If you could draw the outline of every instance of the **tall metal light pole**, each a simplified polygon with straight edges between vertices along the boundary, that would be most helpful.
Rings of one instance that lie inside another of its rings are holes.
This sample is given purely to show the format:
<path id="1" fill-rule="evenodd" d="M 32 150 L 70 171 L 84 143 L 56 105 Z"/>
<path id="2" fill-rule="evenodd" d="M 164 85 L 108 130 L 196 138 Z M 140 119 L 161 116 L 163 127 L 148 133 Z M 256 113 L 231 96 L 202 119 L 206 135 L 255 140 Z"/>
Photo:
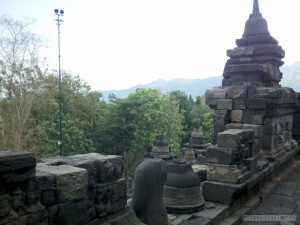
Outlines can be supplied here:
<path id="1" fill-rule="evenodd" d="M 58 72 L 59 80 L 58 84 L 59 92 L 59 138 L 58 143 L 60 151 L 60 155 L 62 156 L 64 155 L 63 148 L 63 142 L 62 125 L 62 96 L 61 77 L 61 67 L 60 69 L 61 64 L 60 59 L 61 59 L 60 50 L 60 22 L 64 22 L 60 19 L 60 16 L 63 16 L 64 12 L 64 10 L 61 10 L 55 9 L 54 12 L 57 17 L 57 18 L 55 21 L 57 22 L 58 34 Z"/>

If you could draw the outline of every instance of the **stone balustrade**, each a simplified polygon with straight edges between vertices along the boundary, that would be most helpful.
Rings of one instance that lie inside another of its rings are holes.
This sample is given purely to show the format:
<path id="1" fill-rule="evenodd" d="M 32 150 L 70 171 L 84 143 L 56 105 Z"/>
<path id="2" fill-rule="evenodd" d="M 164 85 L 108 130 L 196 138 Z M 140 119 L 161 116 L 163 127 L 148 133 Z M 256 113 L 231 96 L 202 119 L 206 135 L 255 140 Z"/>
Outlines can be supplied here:
<path id="1" fill-rule="evenodd" d="M 49 158 L 43 159 L 36 163 L 36 159 L 32 153 L 16 151 L 0 151 L 0 225 L 27 225 L 31 224 L 44 225 L 76 225 L 119 224 L 141 224 L 135 216 L 134 212 L 127 205 L 127 188 L 126 183 L 122 176 L 124 166 L 122 156 L 106 156 L 95 153 L 65 157 Z"/>

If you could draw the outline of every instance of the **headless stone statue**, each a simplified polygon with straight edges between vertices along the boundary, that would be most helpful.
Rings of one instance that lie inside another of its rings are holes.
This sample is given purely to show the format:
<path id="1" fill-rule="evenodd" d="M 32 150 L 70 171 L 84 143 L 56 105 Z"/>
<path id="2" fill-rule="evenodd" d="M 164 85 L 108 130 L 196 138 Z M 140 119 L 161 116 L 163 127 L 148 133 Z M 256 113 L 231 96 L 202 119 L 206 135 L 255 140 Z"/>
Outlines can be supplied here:
<path id="1" fill-rule="evenodd" d="M 145 159 L 137 168 L 135 172 L 134 179 L 133 196 L 132 203 L 132 207 L 136 214 L 139 219 L 144 223 L 148 225 L 168 225 L 167 212 L 163 202 L 163 189 L 167 174 L 165 162 L 161 159 L 155 158 L 151 159 Z"/>

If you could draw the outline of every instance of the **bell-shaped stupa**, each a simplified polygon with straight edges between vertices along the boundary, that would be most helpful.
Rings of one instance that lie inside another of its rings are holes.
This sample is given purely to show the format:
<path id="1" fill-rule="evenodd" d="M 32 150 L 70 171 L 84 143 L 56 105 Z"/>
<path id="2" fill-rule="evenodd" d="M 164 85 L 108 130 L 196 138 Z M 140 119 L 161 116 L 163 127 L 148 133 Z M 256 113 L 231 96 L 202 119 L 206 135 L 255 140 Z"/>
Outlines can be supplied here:
<path id="1" fill-rule="evenodd" d="M 244 32 L 242 38 L 236 40 L 237 48 L 227 50 L 227 56 L 230 57 L 225 66 L 223 74 L 223 86 L 252 85 L 259 87 L 278 87 L 282 77 L 282 74 L 278 68 L 285 63 L 281 60 L 285 55 L 284 50 L 278 45 L 278 41 L 270 35 L 267 22 L 260 13 L 258 0 L 253 0 L 253 10 L 246 22 Z"/>

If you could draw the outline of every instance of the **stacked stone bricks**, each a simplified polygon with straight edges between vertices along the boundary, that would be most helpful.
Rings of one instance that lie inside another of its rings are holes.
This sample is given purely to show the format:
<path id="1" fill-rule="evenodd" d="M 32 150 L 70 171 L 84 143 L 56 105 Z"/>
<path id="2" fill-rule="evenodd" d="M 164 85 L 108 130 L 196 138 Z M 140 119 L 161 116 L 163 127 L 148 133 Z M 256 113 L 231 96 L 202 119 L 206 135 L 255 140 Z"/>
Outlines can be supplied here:
<path id="1" fill-rule="evenodd" d="M 255 136 L 254 145 L 255 151 L 262 150 L 269 156 L 274 157 L 284 151 L 290 149 L 293 144 L 292 135 L 293 119 L 293 115 L 297 101 L 297 94 L 291 88 L 281 87 L 279 83 L 282 77 L 279 67 L 284 63 L 280 60 L 284 57 L 284 52 L 276 39 L 271 36 L 268 30 L 267 23 L 259 11 L 258 1 L 256 0 L 253 5 L 253 11 L 246 23 L 244 33 L 242 38 L 236 40 L 237 47 L 226 52 L 229 58 L 225 66 L 223 76 L 223 85 L 206 92 L 206 102 L 210 107 L 214 109 L 214 144 L 217 140 L 217 134 L 227 129 L 246 129 L 250 128 L 255 130 Z"/>
<path id="2" fill-rule="evenodd" d="M 293 137 L 297 142 L 299 146 L 300 142 L 300 93 L 298 93 L 298 104 L 297 104 L 295 109 L 296 109 L 294 116 L 293 129 Z"/>
<path id="3" fill-rule="evenodd" d="M 99 154 L 93 153 L 85 155 L 77 155 L 68 157 L 48 158 L 36 164 L 36 160 L 33 154 L 24 152 L 14 151 L 0 151 L 0 225 L 14 225 L 12 224 L 24 225 L 34 224 L 41 225 L 81 225 L 112 224 L 140 224 L 133 211 L 127 206 L 127 188 L 125 180 L 122 178 L 123 166 L 123 161 L 121 156 L 104 156 Z"/>
<path id="4" fill-rule="evenodd" d="M 228 59 L 224 69 L 222 86 L 208 90 L 205 95 L 207 104 L 214 110 L 214 133 L 213 142 L 214 146 L 208 147 L 206 154 L 208 166 L 207 181 L 203 183 L 203 191 L 205 200 L 231 204 L 256 186 L 269 174 L 277 167 L 295 155 L 298 150 L 297 145 L 293 138 L 293 117 L 298 98 L 293 89 L 279 86 L 282 76 L 279 68 L 283 63 L 284 52 L 276 39 L 271 36 L 268 30 L 267 22 L 262 16 L 259 10 L 258 0 L 254 0 L 252 12 L 247 20 L 242 38 L 236 40 L 237 47 L 227 51 Z M 273 165 L 268 167 L 269 163 Z"/>

